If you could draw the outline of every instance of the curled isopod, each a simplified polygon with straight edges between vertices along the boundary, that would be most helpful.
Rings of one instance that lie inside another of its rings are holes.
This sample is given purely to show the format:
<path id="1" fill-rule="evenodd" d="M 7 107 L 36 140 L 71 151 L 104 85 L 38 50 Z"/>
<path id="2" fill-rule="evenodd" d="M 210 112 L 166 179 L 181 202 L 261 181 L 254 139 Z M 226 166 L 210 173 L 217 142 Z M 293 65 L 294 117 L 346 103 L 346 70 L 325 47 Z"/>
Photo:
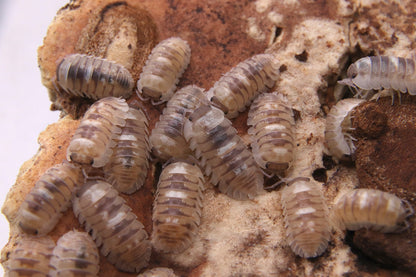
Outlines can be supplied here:
<path id="1" fill-rule="evenodd" d="M 192 153 L 183 135 L 183 126 L 185 118 L 185 114 L 193 111 L 199 106 L 203 104 L 208 104 L 207 98 L 202 89 L 196 86 L 186 86 L 175 93 L 172 98 L 168 101 L 164 110 L 150 136 L 150 141 L 153 153 L 162 160 L 167 160 L 172 157 L 185 158 L 192 154 Z"/>
<path id="2" fill-rule="evenodd" d="M 59 64 L 56 71 L 56 80 L 59 87 L 66 92 L 75 96 L 85 97 L 95 99 L 95 100 L 111 96 L 116 97 L 122 97 L 126 98 L 130 96 L 133 91 L 134 81 L 129 71 L 121 65 L 111 61 L 96 57 L 80 54 L 72 54 L 63 58 Z"/>
<path id="3" fill-rule="evenodd" d="M 174 92 L 179 79 L 188 65 L 190 60 L 191 50 L 187 42 L 179 37 L 171 37 L 159 43 L 152 51 L 144 67 L 137 84 L 137 91 L 139 98 L 142 94 L 158 101 L 168 101 Z"/>
<path id="4" fill-rule="evenodd" d="M 117 191 L 109 183 L 96 179 L 98 180 L 90 180 L 78 190 L 73 200 L 73 209 L 81 224 L 85 224 L 85 229 L 90 233 L 103 256 L 106 256 L 109 262 L 115 265 L 116 269 L 129 272 L 137 272 L 147 265 L 149 261 L 151 252 L 151 246 L 146 232 L 143 225 L 138 221 L 136 216 L 126 204 L 124 199 L 119 196 Z"/>
<path id="5" fill-rule="evenodd" d="M 413 208 L 408 202 L 399 198 L 393 194 L 373 189 L 355 189 L 343 195 L 337 202 L 334 207 L 334 214 L 336 219 L 342 227 L 348 230 L 356 230 L 364 228 L 385 233 L 392 232 L 399 232 L 404 230 L 410 226 L 406 219 L 413 214 Z"/>
<path id="6" fill-rule="evenodd" d="M 172 269 L 163 267 L 157 267 L 159 268 L 155 268 L 147 270 L 141 274 L 140 274 L 136 277 L 177 277 L 177 276 Z"/>
<path id="7" fill-rule="evenodd" d="M 53 251 L 53 255 L 50 262 L 53 268 L 49 276 L 54 277 L 64 276 L 73 277 L 80 276 L 91 277 L 98 276 L 99 266 L 99 255 L 97 247 L 89 234 L 85 232 L 73 231 L 69 231 L 61 237 L 59 239 L 56 246 Z"/>
<path id="8" fill-rule="evenodd" d="M 148 139 L 149 135 L 148 124 L 148 120 L 143 110 L 130 107 L 126 115 L 125 126 L 122 127 L 120 135 L 115 138 L 115 144 L 112 156 L 109 161 L 104 167 L 104 170 L 107 180 L 120 192 L 131 194 L 139 189 L 143 184 L 146 177 L 149 163 L 148 161 L 150 148 Z"/>
<path id="9" fill-rule="evenodd" d="M 360 99 L 350 98 L 341 100 L 334 106 L 333 106 L 328 114 L 326 119 L 325 138 L 328 149 L 334 158 L 338 160 L 346 159 L 350 158 L 355 151 L 355 147 L 353 141 L 354 139 L 349 132 L 353 131 L 352 126 L 350 112 L 365 100 Z"/>
<path id="10" fill-rule="evenodd" d="M 284 188 L 281 195 L 286 231 L 286 239 L 293 252 L 297 255 L 304 258 L 312 258 L 320 255 L 326 250 L 330 236 L 330 223 L 328 217 L 328 210 L 320 187 L 316 183 L 311 182 L 309 178 L 299 177 L 289 182 L 288 186 Z"/>
<path id="11" fill-rule="evenodd" d="M 71 204 L 71 199 L 76 187 L 82 185 L 84 181 L 82 172 L 80 168 L 65 161 L 48 169 L 40 178 L 30 192 L 29 192 L 19 208 L 16 219 L 17 225 L 21 231 L 33 235 L 44 235 L 50 232 L 55 226 L 63 214 Z"/>
<path id="12" fill-rule="evenodd" d="M 205 175 L 211 177 L 210 180 L 213 185 L 219 184 L 219 190 L 232 198 L 239 200 L 245 200 L 256 196 L 264 192 L 263 187 L 263 175 L 260 169 L 257 165 L 252 154 L 238 135 L 236 130 L 221 110 L 210 105 L 203 105 L 197 109 L 185 120 L 184 129 L 184 135 L 190 147 L 195 153 L 205 171 Z"/>
<path id="13" fill-rule="evenodd" d="M 273 86 L 278 77 L 278 67 L 275 58 L 272 54 L 258 54 L 240 63 L 221 77 L 207 93 L 210 101 L 224 111 L 228 118 L 234 118 L 248 106 L 257 94 Z"/>
<path id="14" fill-rule="evenodd" d="M 294 157 L 294 134 L 293 129 L 295 124 L 292 109 L 287 106 L 285 99 L 282 95 L 273 93 L 265 93 L 259 95 L 252 104 L 249 110 L 247 124 L 251 127 L 247 131 L 251 138 L 251 145 L 254 157 L 258 165 L 267 171 L 280 175 L 285 175 L 286 171 L 290 167 Z"/>
<path id="15" fill-rule="evenodd" d="M 162 171 L 159 180 L 153 208 L 153 222 L 152 245 L 157 251 L 173 253 L 180 253 L 187 249 L 192 243 L 195 236 L 198 231 L 201 219 L 202 202 L 204 186 L 204 177 L 198 165 L 188 161 L 174 161 L 166 166 Z"/>
<path id="16" fill-rule="evenodd" d="M 91 165 L 94 167 L 102 167 L 108 162 L 112 154 L 115 143 L 114 138 L 121 133 L 121 129 L 126 123 L 126 117 L 129 107 L 125 100 L 112 97 L 108 97 L 99 100 L 92 105 L 87 111 L 81 121 L 80 124 L 71 140 L 67 150 L 67 160 L 83 165 Z"/>

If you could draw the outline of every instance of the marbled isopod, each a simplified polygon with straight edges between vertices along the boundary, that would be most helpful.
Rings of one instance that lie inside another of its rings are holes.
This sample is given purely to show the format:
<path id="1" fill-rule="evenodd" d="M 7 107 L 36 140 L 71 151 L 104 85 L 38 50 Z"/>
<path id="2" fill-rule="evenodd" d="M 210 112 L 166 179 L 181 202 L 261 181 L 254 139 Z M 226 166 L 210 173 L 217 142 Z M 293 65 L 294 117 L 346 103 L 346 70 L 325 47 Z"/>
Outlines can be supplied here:
<path id="1" fill-rule="evenodd" d="M 83 165 L 91 165 L 94 167 L 102 167 L 108 162 L 112 154 L 115 143 L 114 138 L 121 133 L 121 129 L 126 123 L 126 117 L 129 107 L 125 100 L 112 97 L 108 97 L 97 101 L 88 109 L 81 121 L 80 124 L 71 140 L 67 150 L 67 160 Z"/>
<path id="2" fill-rule="evenodd" d="M 140 274 L 136 277 L 177 277 L 177 276 L 172 269 L 168 268 L 160 267 L 156 268 L 155 268 L 147 270 L 141 274 Z"/>
<path id="3" fill-rule="evenodd" d="M 180 253 L 187 249 L 192 243 L 194 238 L 198 231 L 201 219 L 202 202 L 204 186 L 204 178 L 203 174 L 198 166 L 187 161 L 177 161 L 171 163 L 164 168 L 159 178 L 153 209 L 153 222 L 152 245 L 157 251 L 173 253 Z"/>
<path id="4" fill-rule="evenodd" d="M 325 138 L 327 147 L 330 152 L 334 158 L 338 160 L 347 159 L 355 152 L 355 147 L 353 141 L 353 137 L 348 133 L 353 130 L 352 128 L 351 117 L 350 115 L 351 111 L 366 100 L 351 98 L 341 100 L 334 106 L 333 106 L 328 114 L 326 119 Z"/>
<path id="5" fill-rule="evenodd" d="M 80 167 L 71 164 L 65 161 L 61 164 L 56 165 L 48 169 L 40 178 L 32 189 L 26 196 L 17 213 L 16 223 L 20 230 L 31 235 L 44 235 L 50 232 L 55 226 L 63 214 L 71 204 L 71 198 L 76 188 L 84 183 L 84 179 Z"/>
<path id="6" fill-rule="evenodd" d="M 221 77 L 207 93 L 208 95 L 208 99 L 215 105 L 222 109 L 228 118 L 234 118 L 248 106 L 257 94 L 274 85 L 278 77 L 278 67 L 275 56 L 269 54 L 258 54 L 240 63 Z"/>
<path id="7" fill-rule="evenodd" d="M 171 37 L 160 42 L 152 51 L 144 67 L 137 84 L 137 92 L 139 96 L 142 94 L 151 98 L 154 100 L 168 101 L 175 91 L 179 79 L 185 70 L 189 63 L 191 54 L 191 49 L 186 41 L 178 37 Z"/>
<path id="8" fill-rule="evenodd" d="M 401 199 L 393 194 L 373 189 L 355 189 L 345 194 L 338 200 L 333 209 L 336 220 L 340 223 L 340 225 L 348 230 L 357 230 L 363 228 L 365 228 L 385 233 L 392 232 L 400 232 L 407 228 L 409 225 L 406 219 L 413 214 L 413 208 L 408 202 Z"/>
<path id="9" fill-rule="evenodd" d="M 196 86 L 186 86 L 175 93 L 172 98 L 168 101 L 164 110 L 150 136 L 150 141 L 153 153 L 162 160 L 167 160 L 172 157 L 185 158 L 192 154 L 192 153 L 183 135 L 183 126 L 185 118 L 185 114 L 194 111 L 198 106 L 209 103 L 202 89 Z"/>
<path id="10" fill-rule="evenodd" d="M 61 276 L 70 277 L 75 277 L 79 276 L 90 277 L 98 276 L 99 268 L 99 255 L 97 247 L 91 237 L 87 232 L 69 231 L 61 237 L 59 239 L 56 246 L 53 251 L 53 255 L 50 262 L 53 268 L 50 274 L 51 277 L 57 277 Z"/>
<path id="11" fill-rule="evenodd" d="M 310 181 L 309 178 L 300 177 L 291 181 L 288 186 L 284 188 L 281 195 L 286 231 L 286 239 L 293 252 L 297 255 L 304 258 L 312 258 L 320 255 L 326 250 L 330 236 L 330 223 L 328 217 L 328 210 L 320 187 L 315 183 Z"/>
<path id="12" fill-rule="evenodd" d="M 128 98 L 133 93 L 134 82 L 133 78 L 129 71 L 121 65 L 111 61 L 96 57 L 80 54 L 72 54 L 63 58 L 57 68 L 56 75 L 56 80 L 60 88 L 66 92 L 75 96 L 85 97 L 95 99 L 95 100 L 111 96 Z"/>
<path id="13" fill-rule="evenodd" d="M 259 95 L 252 104 L 249 111 L 247 123 L 250 127 L 247 132 L 251 137 L 251 145 L 253 154 L 256 161 L 259 166 L 264 169 L 275 174 L 281 175 L 285 175 L 286 171 L 290 167 L 294 157 L 294 151 L 295 143 L 293 130 L 295 125 L 292 108 L 288 107 L 283 96 L 275 93 L 265 93 Z"/>
<path id="14" fill-rule="evenodd" d="M 200 160 L 206 176 L 211 176 L 210 182 L 214 185 L 219 184 L 219 190 L 232 198 L 239 200 L 245 200 L 256 196 L 264 192 L 263 187 L 263 175 L 260 169 L 257 165 L 252 154 L 238 135 L 236 130 L 220 109 L 208 105 L 204 105 L 195 110 L 185 121 L 184 128 L 184 135 L 189 144 L 190 148 L 195 152 L 196 157 Z"/>
<path id="15" fill-rule="evenodd" d="M 148 139 L 149 139 L 148 119 L 142 109 L 138 109 L 130 107 L 128 112 L 126 114 L 126 124 L 122 127 L 121 134 L 115 138 L 115 144 L 112 156 L 109 161 L 104 167 L 104 170 L 107 180 L 120 192 L 131 194 L 139 189 L 143 184 L 147 175 L 149 154 L 150 148 Z"/>
<path id="16" fill-rule="evenodd" d="M 10 253 L 8 260 L 4 263 L 5 267 L 5 277 L 24 277 L 28 276 L 39 277 L 44 277 L 49 276 L 49 272 L 53 269 L 50 263 L 52 252 L 55 246 L 55 242 L 49 237 L 43 237 L 21 236 L 18 241 L 17 244 Z"/>
<path id="17" fill-rule="evenodd" d="M 117 191 L 109 183 L 99 180 L 91 180 L 78 190 L 73 200 L 73 209 L 81 224 L 85 224 L 85 229 L 91 234 L 102 255 L 107 257 L 108 261 L 121 271 L 133 272 L 137 272 L 147 265 L 149 261 L 151 252 L 151 245 L 143 225 L 136 219 L 136 215 L 132 212 L 130 207 L 126 205 L 124 199 L 119 196 Z"/>

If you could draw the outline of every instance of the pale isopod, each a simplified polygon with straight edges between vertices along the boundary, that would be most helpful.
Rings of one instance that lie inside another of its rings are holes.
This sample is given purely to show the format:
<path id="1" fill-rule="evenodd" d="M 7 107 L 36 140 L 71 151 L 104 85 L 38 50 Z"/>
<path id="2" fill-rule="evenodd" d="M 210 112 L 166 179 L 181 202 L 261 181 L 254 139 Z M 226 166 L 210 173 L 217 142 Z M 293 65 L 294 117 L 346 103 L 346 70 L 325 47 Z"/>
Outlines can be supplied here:
<path id="1" fill-rule="evenodd" d="M 152 244 L 155 249 L 162 252 L 177 253 L 183 252 L 191 245 L 200 225 L 204 184 L 204 177 L 199 167 L 187 161 L 177 161 L 171 163 L 164 168 L 159 178 L 153 209 L 153 223 Z"/>
<path id="2" fill-rule="evenodd" d="M 85 232 L 73 231 L 69 231 L 61 237 L 59 239 L 56 246 L 53 251 L 53 255 L 50 262 L 54 270 L 52 270 L 50 276 L 53 277 L 63 276 L 72 277 L 80 276 L 91 277 L 98 276 L 99 266 L 99 256 L 97 247 L 91 237 Z"/>
<path id="3" fill-rule="evenodd" d="M 177 277 L 177 276 L 172 269 L 169 268 L 159 267 L 157 268 L 150 269 L 141 274 L 140 274 L 136 277 Z"/>
<path id="4" fill-rule="evenodd" d="M 187 42 L 179 37 L 171 37 L 160 42 L 152 51 L 144 67 L 137 84 L 137 92 L 139 97 L 143 94 L 155 100 L 168 101 L 172 95 L 181 76 L 188 65 L 190 60 L 191 50 Z"/>
<path id="5" fill-rule="evenodd" d="M 315 183 L 310 181 L 309 178 L 300 177 L 291 181 L 288 186 L 284 188 L 281 195 L 286 231 L 286 235 L 287 241 L 293 252 L 297 255 L 304 258 L 312 258 L 320 255 L 326 250 L 330 236 L 330 223 L 328 217 L 328 210 L 320 187 Z"/>
<path id="6" fill-rule="evenodd" d="M 121 65 L 111 61 L 96 57 L 80 54 L 72 54 L 63 58 L 57 68 L 56 75 L 56 80 L 60 88 L 69 93 L 76 96 L 91 98 L 95 100 L 110 96 L 117 97 L 122 97 L 126 98 L 130 96 L 133 91 L 134 83 L 133 77 L 128 70 Z"/>
<path id="7" fill-rule="evenodd" d="M 187 86 L 176 92 L 168 102 L 154 129 L 153 129 L 150 137 L 150 141 L 152 148 L 152 152 L 158 157 L 163 160 L 167 160 L 172 157 L 184 158 L 192 154 L 183 135 L 183 126 L 186 112 L 187 114 L 203 104 L 208 104 L 207 98 L 202 89 L 196 86 Z"/>
<path id="8" fill-rule="evenodd" d="M 81 224 L 85 224 L 85 229 L 90 233 L 103 256 L 106 256 L 109 262 L 115 265 L 116 269 L 129 272 L 137 272 L 148 264 L 151 252 L 151 245 L 143 225 L 136 219 L 136 215 L 132 212 L 130 207 L 126 205 L 125 200 L 119 196 L 117 191 L 109 183 L 99 180 L 91 180 L 78 190 L 76 196 L 73 200 L 73 209 Z"/>
<path id="9" fill-rule="evenodd" d="M 270 54 L 258 54 L 240 63 L 220 78 L 208 92 L 208 99 L 215 105 L 224 111 L 228 118 L 234 118 L 248 106 L 256 95 L 264 90 L 273 86 L 278 76 L 278 70 L 277 63 L 274 56 Z"/>
<path id="10" fill-rule="evenodd" d="M 220 109 L 205 104 L 194 111 L 185 122 L 184 127 L 184 135 L 189 144 L 190 148 L 194 151 L 197 158 L 201 160 L 201 166 L 204 168 L 206 176 L 211 176 L 211 183 L 215 185 L 219 184 L 219 190 L 232 198 L 239 200 L 246 200 L 264 192 L 263 187 L 263 175 L 260 169 L 257 165 L 252 154 L 238 135 L 236 130 Z"/>
<path id="11" fill-rule="evenodd" d="M 56 165 L 48 169 L 40 178 L 30 192 L 29 192 L 19 208 L 16 221 L 20 230 L 31 235 L 44 235 L 50 232 L 55 226 L 63 214 L 71 204 L 71 197 L 76 187 L 82 185 L 84 181 L 82 172 L 80 168 L 65 161 L 64 163 Z"/>
<path id="12" fill-rule="evenodd" d="M 295 124 L 292 109 L 288 107 L 283 96 L 275 93 L 265 93 L 258 96 L 251 105 L 248 115 L 247 123 L 250 127 L 248 133 L 251 137 L 251 145 L 254 157 L 258 165 L 262 168 L 272 173 L 284 175 L 287 169 L 290 167 L 294 157 L 294 146 L 295 146 L 293 129 Z"/>
<path id="13" fill-rule="evenodd" d="M 393 194 L 373 189 L 355 189 L 343 195 L 337 202 L 334 207 L 334 215 L 341 225 L 343 227 L 349 230 L 357 230 L 363 228 L 365 228 L 385 233 L 392 232 L 400 232 L 407 228 L 409 225 L 405 219 L 413 214 L 413 208 L 408 202 L 401 199 Z"/>

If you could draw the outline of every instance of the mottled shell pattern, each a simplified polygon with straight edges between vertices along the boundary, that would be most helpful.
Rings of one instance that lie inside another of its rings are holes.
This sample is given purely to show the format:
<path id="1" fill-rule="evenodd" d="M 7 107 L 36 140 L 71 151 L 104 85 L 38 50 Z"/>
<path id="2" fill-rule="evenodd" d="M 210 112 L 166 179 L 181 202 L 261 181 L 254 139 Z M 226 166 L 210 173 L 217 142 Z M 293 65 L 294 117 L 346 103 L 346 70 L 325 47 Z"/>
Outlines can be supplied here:
<path id="1" fill-rule="evenodd" d="M 237 133 L 236 129 L 232 125 L 231 121 L 226 118 L 223 112 L 219 109 L 209 105 L 204 105 L 195 110 L 185 121 L 184 130 L 184 135 L 195 155 L 200 161 L 201 166 L 204 168 L 206 176 L 210 176 L 210 180 L 213 185 L 219 184 L 219 190 L 230 197 L 239 200 L 246 200 L 254 197 L 264 192 L 263 187 L 263 175 L 256 163 L 252 154 Z"/>
<path id="2" fill-rule="evenodd" d="M 172 269 L 163 267 L 157 267 L 159 268 L 155 268 L 147 270 L 141 274 L 140 274 L 136 277 L 177 277 L 177 276 Z"/>
<path id="3" fill-rule="evenodd" d="M 162 171 L 160 175 L 153 207 L 153 223 L 152 244 L 155 249 L 160 252 L 179 253 L 187 249 L 192 243 L 198 231 L 201 219 L 202 204 L 204 185 L 204 177 L 198 165 L 192 163 L 187 161 L 174 161 L 166 166 Z"/>

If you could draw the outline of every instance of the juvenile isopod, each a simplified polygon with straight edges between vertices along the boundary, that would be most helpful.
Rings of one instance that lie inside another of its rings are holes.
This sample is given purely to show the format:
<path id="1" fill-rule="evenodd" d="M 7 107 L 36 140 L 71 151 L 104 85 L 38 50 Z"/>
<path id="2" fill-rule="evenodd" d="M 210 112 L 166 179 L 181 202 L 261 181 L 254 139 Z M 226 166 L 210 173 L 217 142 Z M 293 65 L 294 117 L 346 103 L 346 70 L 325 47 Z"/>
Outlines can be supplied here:
<path id="1" fill-rule="evenodd" d="M 201 219 L 202 202 L 204 186 L 204 177 L 198 165 L 188 161 L 174 161 L 166 166 L 162 171 L 159 180 L 153 208 L 153 222 L 152 245 L 158 251 L 172 253 L 180 253 L 187 249 L 192 243 L 195 236 L 198 231 Z"/>
<path id="2" fill-rule="evenodd" d="M 205 171 L 205 175 L 211 177 L 210 180 L 213 185 L 219 184 L 219 190 L 230 197 L 239 200 L 245 200 L 256 196 L 264 192 L 263 187 L 263 175 L 260 169 L 257 165 L 252 154 L 238 135 L 236 130 L 221 110 L 210 105 L 203 105 L 194 111 L 185 122 L 184 127 L 184 135 L 190 147 L 195 153 Z"/>
<path id="3" fill-rule="evenodd" d="M 408 202 L 399 198 L 393 194 L 373 189 L 355 189 L 343 195 L 337 202 L 334 207 L 334 213 L 335 217 L 342 227 L 348 230 L 357 230 L 362 228 L 366 228 L 371 230 L 385 233 L 394 232 L 399 232 L 409 227 L 409 224 L 406 219 L 413 214 L 413 208 Z"/>
<path id="4" fill-rule="evenodd" d="M 112 154 L 115 143 L 114 138 L 121 133 L 121 129 L 126 123 L 126 117 L 129 107 L 125 100 L 112 97 L 108 97 L 99 100 L 92 105 L 86 112 L 73 136 L 67 149 L 67 160 L 83 165 L 91 165 L 94 167 L 102 167 L 108 162 Z"/>
<path id="5" fill-rule="evenodd" d="M 16 221 L 20 230 L 31 235 L 44 235 L 50 232 L 55 226 L 63 214 L 71 204 L 71 199 L 76 187 L 82 185 L 84 181 L 82 172 L 80 168 L 67 162 L 63 162 L 48 169 L 40 178 L 30 192 L 29 192 L 19 208 Z"/>
<path id="6" fill-rule="evenodd" d="M 128 98 L 133 91 L 134 83 L 133 77 L 128 70 L 121 65 L 111 61 L 97 57 L 80 54 L 72 54 L 63 58 L 59 64 L 56 73 L 56 81 L 60 88 L 66 92 L 75 96 L 91 98 L 95 100 L 111 96 Z"/>
<path id="7" fill-rule="evenodd" d="M 160 267 L 156 268 L 155 268 L 147 270 L 143 273 L 138 275 L 137 277 L 177 277 L 177 276 L 172 269 L 168 268 Z"/>
<path id="8" fill-rule="evenodd" d="M 354 153 L 356 148 L 353 142 L 354 138 L 352 137 L 350 133 L 353 129 L 352 130 L 351 116 L 350 114 L 352 110 L 363 102 L 365 101 L 361 99 L 351 98 L 347 98 L 339 101 L 336 105 L 332 107 L 326 118 L 325 137 L 326 144 L 330 152 L 334 158 L 338 160 L 347 159 Z"/>
<path id="9" fill-rule="evenodd" d="M 247 124 L 251 127 L 247 130 L 252 140 L 251 145 L 253 154 L 256 161 L 259 166 L 267 171 L 280 175 L 284 175 L 288 168 L 290 167 L 294 157 L 294 134 L 293 130 L 295 124 L 292 109 L 287 104 L 283 95 L 272 93 L 265 93 L 259 95 L 254 101 L 249 109 Z"/>
<path id="10" fill-rule="evenodd" d="M 142 94 L 157 101 L 168 101 L 174 92 L 179 79 L 185 70 L 189 63 L 191 54 L 191 49 L 186 41 L 178 37 L 171 37 L 160 42 L 152 51 L 144 67 L 137 84 L 137 93 L 140 98 Z"/>
<path id="11" fill-rule="evenodd" d="M 53 268 L 50 274 L 51 277 L 57 277 L 61 276 L 74 277 L 78 276 L 93 277 L 98 276 L 99 266 L 99 255 L 97 247 L 89 234 L 85 232 L 73 231 L 69 231 L 61 237 L 59 239 L 56 246 L 53 251 L 53 255 L 50 262 Z"/>
<path id="12" fill-rule="evenodd" d="M 192 154 L 183 135 L 183 126 L 185 118 L 185 114 L 191 112 L 199 106 L 203 104 L 208 104 L 208 101 L 202 89 L 196 86 L 186 86 L 175 93 L 172 98 L 168 101 L 164 110 L 150 136 L 150 141 L 153 153 L 162 160 L 167 160 L 172 157 L 184 158 Z"/>
<path id="13" fill-rule="evenodd" d="M 117 191 L 108 183 L 97 179 L 87 181 L 85 185 L 78 190 L 73 200 L 73 209 L 81 224 L 84 224 L 87 231 L 92 236 L 102 255 L 106 257 L 110 263 L 114 264 L 116 268 L 122 271 L 133 272 L 137 272 L 147 265 L 149 261 L 151 252 L 151 246 L 146 232 L 143 225 L 136 219 L 136 215 L 132 212 L 130 207 L 126 205 L 125 200 L 119 196 Z"/>
<path id="14" fill-rule="evenodd" d="M 319 256 L 326 250 L 330 236 L 330 223 L 328 217 L 328 210 L 320 187 L 316 183 L 311 182 L 309 178 L 300 177 L 289 182 L 288 186 L 284 188 L 281 195 L 286 232 L 286 239 L 293 252 L 297 255 L 304 258 L 310 258 Z"/>
<path id="15" fill-rule="evenodd" d="M 248 106 L 257 94 L 273 86 L 278 77 L 278 67 L 274 56 L 270 54 L 258 54 L 240 63 L 220 78 L 208 92 L 208 99 L 215 105 L 222 109 L 228 118 L 234 118 Z"/>

